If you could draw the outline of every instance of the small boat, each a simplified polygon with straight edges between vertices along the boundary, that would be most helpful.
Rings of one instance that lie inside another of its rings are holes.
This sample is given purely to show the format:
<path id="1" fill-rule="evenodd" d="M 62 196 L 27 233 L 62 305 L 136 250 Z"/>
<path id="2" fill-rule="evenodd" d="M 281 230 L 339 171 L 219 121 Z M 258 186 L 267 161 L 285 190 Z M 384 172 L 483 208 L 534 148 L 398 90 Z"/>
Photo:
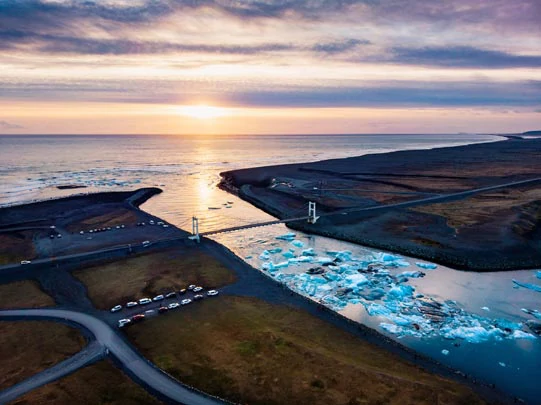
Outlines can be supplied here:
<path id="1" fill-rule="evenodd" d="M 209 210 L 217 210 L 221 209 L 221 207 L 208 207 Z"/>

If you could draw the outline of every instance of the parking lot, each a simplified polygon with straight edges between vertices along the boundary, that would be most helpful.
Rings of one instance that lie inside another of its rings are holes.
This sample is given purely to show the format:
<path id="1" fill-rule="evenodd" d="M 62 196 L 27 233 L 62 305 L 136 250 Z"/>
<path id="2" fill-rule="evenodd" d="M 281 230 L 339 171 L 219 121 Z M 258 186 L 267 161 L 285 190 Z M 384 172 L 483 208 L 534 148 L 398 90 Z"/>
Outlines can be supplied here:
<path id="1" fill-rule="evenodd" d="M 133 324 L 168 312 L 172 310 L 181 310 L 184 306 L 192 305 L 198 301 L 208 299 L 212 299 L 220 293 L 216 290 L 212 289 L 208 290 L 200 286 L 195 285 L 191 285 L 179 290 L 172 290 L 154 297 L 141 297 L 136 300 L 116 305 L 109 311 L 116 315 L 115 319 L 119 328 L 127 327 Z"/>

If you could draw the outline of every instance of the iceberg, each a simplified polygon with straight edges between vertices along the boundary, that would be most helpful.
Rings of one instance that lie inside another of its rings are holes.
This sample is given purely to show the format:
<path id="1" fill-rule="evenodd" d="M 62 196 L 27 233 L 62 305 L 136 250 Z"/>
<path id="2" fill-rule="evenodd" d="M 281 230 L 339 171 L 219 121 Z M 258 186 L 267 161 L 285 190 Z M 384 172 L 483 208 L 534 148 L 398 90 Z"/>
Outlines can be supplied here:
<path id="1" fill-rule="evenodd" d="M 421 268 L 428 270 L 433 270 L 437 268 L 437 265 L 430 263 L 426 263 L 416 262 L 416 265 Z"/>
<path id="2" fill-rule="evenodd" d="M 270 260 L 270 256 L 269 251 L 265 250 L 260 254 L 259 259 L 262 260 Z"/>
<path id="3" fill-rule="evenodd" d="M 449 354 L 449 350 L 444 349 L 440 352 L 443 354 L 447 356 Z"/>
<path id="4" fill-rule="evenodd" d="M 402 300 L 407 297 L 412 296 L 414 289 L 412 286 L 406 285 L 399 285 L 393 287 L 389 290 L 387 294 L 390 299 L 393 299 Z"/>
<path id="5" fill-rule="evenodd" d="M 499 362 L 498 364 L 502 367 L 506 367 L 506 364 L 503 362 Z"/>
<path id="6" fill-rule="evenodd" d="M 304 243 L 302 241 L 298 240 L 294 240 L 290 242 L 293 246 L 300 248 L 304 247 Z"/>
<path id="7" fill-rule="evenodd" d="M 316 254 L 313 248 L 311 248 L 303 250 L 301 254 L 304 256 L 316 256 Z"/>
<path id="8" fill-rule="evenodd" d="M 288 251 L 282 254 L 282 256 L 286 258 L 291 259 L 295 257 L 295 255 L 291 252 Z"/>
<path id="9" fill-rule="evenodd" d="M 517 281 L 518 280 L 513 279 L 512 282 L 517 286 L 529 289 L 537 292 L 541 292 L 541 286 L 539 285 L 529 283 L 525 283 Z"/>
<path id="10" fill-rule="evenodd" d="M 490 337 L 490 333 L 486 329 L 481 326 L 461 326 L 454 329 L 450 327 L 445 327 L 441 329 L 443 337 L 450 339 L 460 338 L 467 341 L 471 343 L 481 343 L 487 341 Z"/>
<path id="11" fill-rule="evenodd" d="M 403 272 L 398 276 L 402 276 L 408 278 L 420 278 L 425 276 L 425 273 L 424 273 L 420 271 L 405 271 L 407 272 Z"/>
<path id="12" fill-rule="evenodd" d="M 369 281 L 364 275 L 360 274 L 354 274 L 346 277 L 344 280 L 347 286 L 361 286 L 369 283 Z"/>
<path id="13" fill-rule="evenodd" d="M 513 338 L 518 339 L 535 339 L 537 338 L 533 335 L 529 333 L 521 331 L 522 330 L 515 330 L 512 335 Z"/>
<path id="14" fill-rule="evenodd" d="M 277 247 L 277 248 L 270 249 L 269 248 L 268 253 L 273 254 L 279 253 L 282 252 L 282 248 Z"/>
<path id="15" fill-rule="evenodd" d="M 289 241 L 293 241 L 296 235 L 295 233 L 286 233 L 288 234 L 281 235 L 276 237 L 275 239 Z"/>
<path id="16" fill-rule="evenodd" d="M 489 308 L 485 306 L 481 308 L 482 310 L 486 311 L 490 311 L 490 308 Z"/>
<path id="17" fill-rule="evenodd" d="M 536 274 L 537 279 L 541 279 L 541 271 L 537 271 Z"/>

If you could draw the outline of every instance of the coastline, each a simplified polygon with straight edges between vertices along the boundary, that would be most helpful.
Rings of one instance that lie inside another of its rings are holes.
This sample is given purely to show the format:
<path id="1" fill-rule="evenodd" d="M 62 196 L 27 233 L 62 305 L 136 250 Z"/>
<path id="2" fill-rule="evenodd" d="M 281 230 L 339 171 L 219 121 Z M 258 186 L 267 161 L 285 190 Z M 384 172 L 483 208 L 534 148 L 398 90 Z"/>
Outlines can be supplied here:
<path id="1" fill-rule="evenodd" d="M 354 335 L 430 372 L 468 386 L 485 399 L 491 403 L 512 403 L 513 399 L 508 394 L 500 392 L 493 386 L 444 365 L 431 358 L 420 354 L 373 329 L 351 320 L 340 314 L 326 307 L 290 290 L 280 283 L 248 264 L 226 247 L 210 239 L 202 238 L 201 248 L 206 250 L 235 273 L 238 278 L 237 282 L 223 289 L 224 294 L 253 296 L 268 302 L 293 307 L 307 312 L 312 315 Z M 48 264 L 36 264 L 36 269 L 31 268 L 26 277 L 37 277 L 43 283 L 47 277 L 51 277 L 58 264 L 62 263 L 63 271 L 71 272 L 81 266 L 105 260 L 117 259 L 128 255 L 126 248 L 121 254 L 111 256 L 103 255 L 91 256 L 87 262 L 78 258 L 54 261 Z M 151 252 L 180 243 L 183 247 L 192 244 L 185 241 L 187 233 L 173 226 L 176 234 L 181 236 L 173 240 L 155 243 L 149 248 L 138 249 L 138 252 Z M 131 204 L 137 205 L 142 198 L 152 196 L 156 192 L 143 189 L 128 193 L 130 199 L 137 197 Z M 81 201 L 79 196 L 70 199 L 69 196 L 58 201 L 63 204 Z M 103 193 L 102 197 L 106 199 L 117 198 L 119 194 Z M 2 283 L 12 281 L 12 276 L 2 274 Z M 92 308 L 82 304 L 81 309 L 97 314 Z M 76 294 L 86 294 L 85 289 L 79 289 Z M 29 206 L 21 206 L 20 209 L 24 211 Z M 157 218 L 137 209 L 147 216 Z M 25 277 L 19 273 L 16 278 Z M 53 201 L 46 203 L 54 205 Z M 71 305 L 67 303 L 62 305 Z"/>
<path id="2" fill-rule="evenodd" d="M 352 206 L 383 206 L 387 203 L 355 189 L 359 185 L 382 190 L 379 199 L 394 202 L 407 201 L 407 197 L 381 196 L 397 190 L 404 194 L 454 192 L 528 179 L 541 174 L 537 159 L 541 157 L 541 139 L 528 140 L 508 138 L 501 141 L 433 149 L 402 151 L 305 163 L 251 168 L 222 172 L 221 189 L 235 194 L 273 216 L 283 219 L 295 217 L 308 200 L 316 201 L 319 212 L 328 213 Z M 453 228 L 448 224 L 453 220 L 437 212 L 422 212 L 418 209 L 396 209 L 377 216 L 359 212 L 322 218 L 314 225 L 300 221 L 286 224 L 293 229 L 416 257 L 461 270 L 480 271 L 499 271 L 537 268 L 541 266 L 541 254 L 534 242 L 541 232 L 541 225 L 535 218 L 539 201 L 536 197 L 493 214 L 494 220 L 472 227 L 467 221 L 472 222 L 478 218 L 466 218 L 467 226 Z M 346 195 L 331 191 L 313 191 L 321 188 L 322 184 L 346 184 L 354 189 Z M 473 210 L 482 211 L 482 203 L 497 206 L 500 196 L 490 201 L 490 195 L 476 207 L 475 197 L 468 200 Z M 521 189 L 516 193 L 539 192 L 532 187 Z M 532 208 L 533 217 L 523 212 Z M 519 235 L 512 232 L 522 226 L 528 229 L 519 229 Z"/>

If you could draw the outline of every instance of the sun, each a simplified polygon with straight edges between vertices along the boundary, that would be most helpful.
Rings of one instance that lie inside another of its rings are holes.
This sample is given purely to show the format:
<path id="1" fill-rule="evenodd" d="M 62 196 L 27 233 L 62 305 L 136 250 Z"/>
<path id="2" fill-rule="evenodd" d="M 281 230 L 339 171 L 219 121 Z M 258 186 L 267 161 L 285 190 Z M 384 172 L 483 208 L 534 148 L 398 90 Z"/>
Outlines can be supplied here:
<path id="1" fill-rule="evenodd" d="M 180 113 L 183 115 L 198 119 L 205 120 L 212 119 L 228 115 L 228 111 L 224 108 L 206 105 L 192 105 L 190 106 L 184 106 L 180 107 Z"/>

